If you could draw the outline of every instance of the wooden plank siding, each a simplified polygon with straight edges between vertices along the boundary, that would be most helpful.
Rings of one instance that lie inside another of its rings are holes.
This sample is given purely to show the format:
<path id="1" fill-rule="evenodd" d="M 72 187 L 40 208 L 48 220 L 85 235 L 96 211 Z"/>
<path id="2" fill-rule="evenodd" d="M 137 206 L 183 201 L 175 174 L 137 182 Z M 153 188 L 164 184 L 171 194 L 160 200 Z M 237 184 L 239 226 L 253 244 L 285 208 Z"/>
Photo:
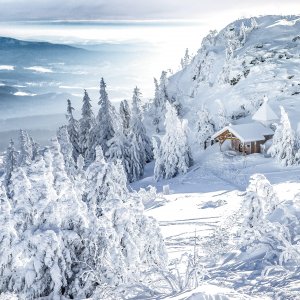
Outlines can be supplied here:
<path id="1" fill-rule="evenodd" d="M 266 140 L 255 141 L 243 143 L 231 132 L 227 129 L 226 131 L 220 134 L 216 139 L 220 144 L 220 150 L 222 145 L 226 140 L 230 140 L 232 149 L 237 150 L 235 151 L 247 154 L 257 153 L 261 153 L 261 145 L 265 143 L 266 141 L 267 140 L 272 138 L 272 136 L 266 136 Z"/>

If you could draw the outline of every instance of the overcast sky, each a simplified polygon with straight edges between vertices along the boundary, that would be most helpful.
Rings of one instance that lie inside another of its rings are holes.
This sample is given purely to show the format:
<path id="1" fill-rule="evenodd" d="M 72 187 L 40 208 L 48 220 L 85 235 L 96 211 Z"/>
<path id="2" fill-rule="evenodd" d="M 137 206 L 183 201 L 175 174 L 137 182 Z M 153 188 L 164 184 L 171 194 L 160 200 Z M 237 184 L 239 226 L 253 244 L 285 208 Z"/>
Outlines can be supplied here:
<path id="1" fill-rule="evenodd" d="M 244 16 L 267 14 L 300 14 L 300 0 L 213 0 L 114 0 L 0 0 L 0 21 L 15 20 L 37 20 L 70 19 L 74 20 L 82 19 L 86 20 L 93 19 L 187 19 L 191 18 L 196 19 L 201 18 L 205 21 L 213 18 L 225 18 L 229 20 Z"/>

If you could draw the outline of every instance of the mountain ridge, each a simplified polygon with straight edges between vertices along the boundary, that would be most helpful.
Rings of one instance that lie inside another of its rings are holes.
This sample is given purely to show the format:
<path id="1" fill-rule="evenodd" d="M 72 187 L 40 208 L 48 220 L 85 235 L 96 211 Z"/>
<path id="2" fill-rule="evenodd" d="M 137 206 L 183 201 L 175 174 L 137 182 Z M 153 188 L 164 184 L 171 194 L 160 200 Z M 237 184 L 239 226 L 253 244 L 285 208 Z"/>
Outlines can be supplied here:
<path id="1" fill-rule="evenodd" d="M 212 31 L 203 39 L 201 47 L 188 65 L 182 70 L 170 77 L 167 89 L 169 99 L 175 99 L 182 104 L 184 113 L 183 117 L 188 119 L 192 128 L 196 127 L 197 117 L 195 112 L 205 106 L 213 114 L 217 108 L 217 103 L 221 102 L 225 107 L 228 117 L 233 120 L 246 117 L 254 113 L 261 103 L 264 95 L 268 96 L 271 105 L 278 114 L 280 105 L 284 105 L 291 118 L 292 126 L 297 126 L 297 116 L 300 112 L 300 105 L 296 105 L 300 92 L 300 20 L 299 16 L 270 16 L 238 20 L 231 23 L 219 32 Z"/>
<path id="2" fill-rule="evenodd" d="M 10 37 L 0 36 L 0 50 L 12 49 L 13 48 L 19 47 L 19 48 L 35 50 L 36 49 L 43 50 L 51 48 L 52 49 L 62 50 L 87 51 L 89 51 L 78 47 L 77 47 L 64 44 L 60 44 L 47 42 L 35 41 L 29 41 L 12 38 Z"/>

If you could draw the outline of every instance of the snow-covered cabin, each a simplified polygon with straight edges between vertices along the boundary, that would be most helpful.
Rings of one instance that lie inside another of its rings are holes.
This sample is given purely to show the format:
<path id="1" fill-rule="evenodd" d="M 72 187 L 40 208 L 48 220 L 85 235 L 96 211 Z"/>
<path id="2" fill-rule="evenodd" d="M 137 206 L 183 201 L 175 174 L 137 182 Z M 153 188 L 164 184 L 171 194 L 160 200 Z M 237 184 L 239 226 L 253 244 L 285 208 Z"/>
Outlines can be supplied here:
<path id="1" fill-rule="evenodd" d="M 279 118 L 271 108 L 268 103 L 266 96 L 262 105 L 252 117 L 253 122 L 244 124 L 230 125 L 227 126 L 222 129 L 214 134 L 211 139 L 215 142 L 219 142 L 221 147 L 223 143 L 227 140 L 231 141 L 231 148 L 237 151 L 245 154 L 260 153 L 262 152 L 262 145 L 269 140 L 273 138 L 274 132 L 270 127 L 270 125 L 276 122 Z"/>

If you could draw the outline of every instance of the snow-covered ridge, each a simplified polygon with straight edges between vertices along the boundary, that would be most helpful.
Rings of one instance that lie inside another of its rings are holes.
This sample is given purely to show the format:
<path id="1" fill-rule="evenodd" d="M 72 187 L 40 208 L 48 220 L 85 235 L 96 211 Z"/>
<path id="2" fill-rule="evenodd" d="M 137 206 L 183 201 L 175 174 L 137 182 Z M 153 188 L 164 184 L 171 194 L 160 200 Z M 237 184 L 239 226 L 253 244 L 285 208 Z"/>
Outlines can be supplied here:
<path id="1" fill-rule="evenodd" d="M 256 18 L 238 20 L 230 24 L 218 33 L 212 31 L 202 40 L 202 46 L 189 65 L 169 78 L 168 91 L 168 96 L 180 102 L 183 107 L 183 113 L 185 118 L 189 119 L 191 128 L 196 125 L 197 116 L 195 112 L 205 105 L 213 115 L 217 107 L 217 102 L 221 101 L 225 107 L 228 117 L 240 118 L 254 113 L 265 95 L 269 97 L 271 105 L 277 114 L 279 110 L 279 105 L 283 105 L 289 114 L 293 127 L 298 122 L 297 117 L 300 111 L 300 107 L 297 103 L 300 91 L 300 57 L 300 21 L 299 16 L 264 16 Z"/>

